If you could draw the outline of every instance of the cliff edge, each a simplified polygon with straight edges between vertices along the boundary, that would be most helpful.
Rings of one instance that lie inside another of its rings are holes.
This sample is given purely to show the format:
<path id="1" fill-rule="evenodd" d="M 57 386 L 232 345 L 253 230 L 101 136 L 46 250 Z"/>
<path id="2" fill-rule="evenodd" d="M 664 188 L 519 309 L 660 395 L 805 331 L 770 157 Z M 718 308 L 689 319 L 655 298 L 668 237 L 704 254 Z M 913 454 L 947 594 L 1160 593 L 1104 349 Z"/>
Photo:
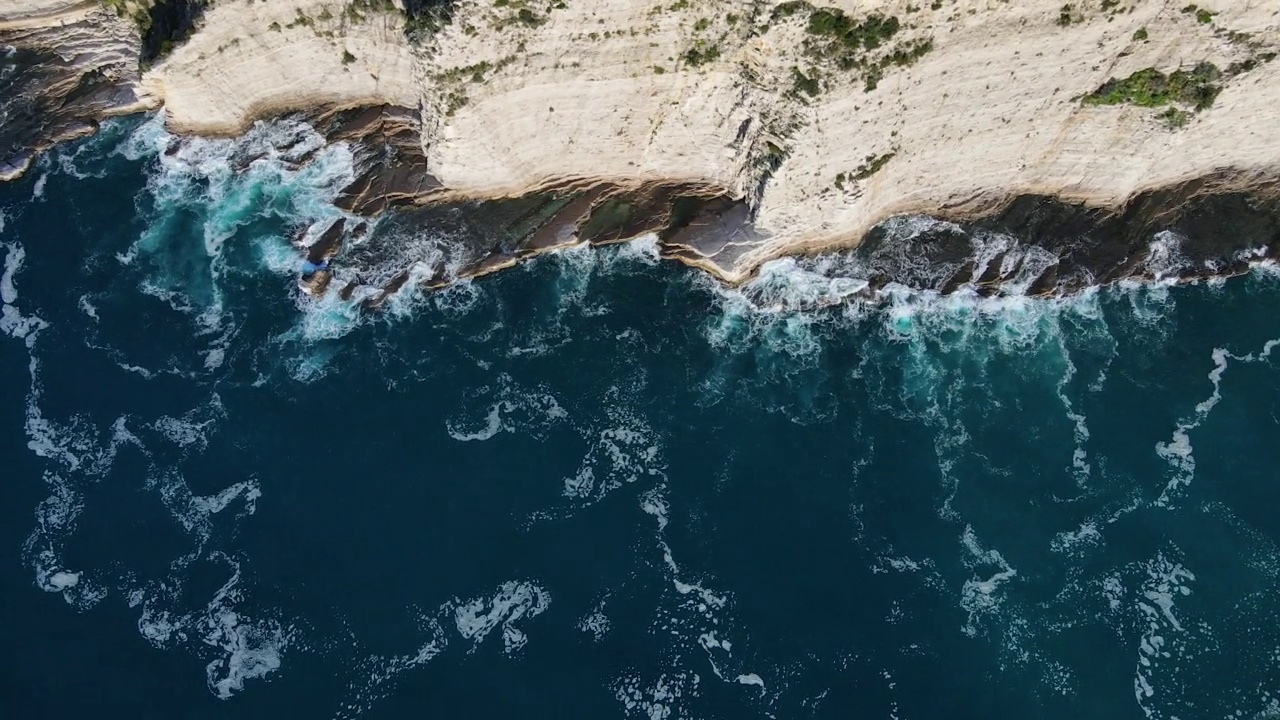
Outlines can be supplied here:
<path id="1" fill-rule="evenodd" d="M 1119 210 L 1139 195 L 1209 177 L 1201 192 L 1274 196 L 1280 174 L 1280 127 L 1273 110 L 1280 97 L 1280 7 L 1269 0 L 1219 1 L 1201 6 L 1153 0 L 1018 0 L 820 0 L 814 3 L 734 0 L 463 0 L 430 4 L 385 0 L 211 0 L 190 36 L 141 75 L 139 97 L 164 107 L 169 127 L 186 133 L 235 134 L 259 118 L 292 111 L 323 112 L 378 106 L 403 108 L 415 119 L 413 190 L 394 194 L 400 204 L 511 197 L 552 189 L 682 187 L 697 195 L 722 195 L 745 209 L 734 215 L 725 206 L 699 223 L 719 227 L 717 242 L 673 243 L 670 253 L 734 283 L 773 257 L 855 244 L 887 218 L 915 212 L 962 220 L 993 216 L 1022 196 L 1043 196 L 1102 210 Z M 38 16 L 36 5 L 85 6 L 56 0 L 24 0 L 0 13 L 0 30 Z"/>

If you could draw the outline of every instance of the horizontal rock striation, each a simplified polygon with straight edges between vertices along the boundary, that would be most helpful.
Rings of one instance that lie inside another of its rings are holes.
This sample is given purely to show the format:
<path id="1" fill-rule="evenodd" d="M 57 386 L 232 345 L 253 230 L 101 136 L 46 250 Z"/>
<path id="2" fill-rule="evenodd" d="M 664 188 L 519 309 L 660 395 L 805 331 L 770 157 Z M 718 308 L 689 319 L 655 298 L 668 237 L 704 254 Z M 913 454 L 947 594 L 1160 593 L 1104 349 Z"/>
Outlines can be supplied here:
<path id="1" fill-rule="evenodd" d="M 349 142 L 356 150 L 360 174 L 352 184 L 345 189 L 337 200 L 337 206 L 346 211 L 367 216 L 379 214 L 391 208 L 424 200 L 444 187 L 429 173 L 421 139 L 421 122 L 416 110 L 388 105 L 379 105 L 327 111 L 315 117 L 312 124 L 331 142 Z"/>
<path id="2" fill-rule="evenodd" d="M 329 230 L 325 268 L 310 272 L 347 296 L 372 298 L 395 287 L 481 274 L 568 242 L 608 242 L 656 231 L 665 255 L 704 269 L 732 284 L 749 280 L 771 259 L 858 248 L 840 255 L 864 264 L 866 287 L 896 283 L 928 290 L 1054 294 L 1124 277 L 1159 276 L 1152 237 L 1181 237 L 1182 275 L 1225 271 L 1268 253 L 1274 179 L 1280 176 L 1280 126 L 1272 117 L 1280 86 L 1280 8 L 1261 0 L 1226 3 L 1206 15 L 1172 4 L 1124 0 L 1102 3 L 877 0 L 731 2 L 632 0 L 496 3 L 485 0 L 294 0 L 173 1 L 173 6 L 147 5 L 156 34 L 183 41 L 146 72 L 142 86 L 165 105 L 168 127 L 179 132 L 232 134 L 273 113 L 303 112 L 327 138 L 354 146 L 358 175 L 336 202 L 352 218 L 340 229 L 307 229 L 298 241 L 310 248 Z M 145 103 L 122 68 L 115 86 L 133 94 L 107 98 L 110 80 L 26 55 L 18 86 L 63 88 L 44 96 L 18 88 L 28 108 L 0 126 L 0 137 L 65 136 L 89 131 L 104 107 Z M 45 19 L 80 14 L 94 37 L 105 36 L 103 14 L 68 0 L 18 0 L 17 10 L 0 9 L 0 32 L 52 32 Z M 1247 228 L 1248 248 L 1197 245 L 1231 210 Z M 420 242 L 413 223 L 437 225 L 453 244 Z M 360 220 L 395 210 L 390 219 L 352 235 Z M 1012 235 L 1020 247 L 995 251 L 990 239 Z M 915 214 L 949 221 L 923 232 Z M 48 52 L 26 39 L 20 52 Z M 66 121 L 82 107 L 90 122 Z M 63 47 L 90 47 L 82 38 Z"/>
<path id="3" fill-rule="evenodd" d="M 0 12 L 0 180 L 11 180 L 23 174 L 38 153 L 58 142 L 92 134 L 102 118 L 136 112 L 156 106 L 138 87 L 139 40 L 133 27 L 97 4 L 47 2 L 23 5 L 20 1 L 17 7 Z"/>
<path id="4" fill-rule="evenodd" d="M 1255 264 L 1280 260 L 1280 182 L 1266 174 L 1250 178 L 1235 172 L 1222 172 L 1139 194 L 1120 208 L 1103 208 L 1046 196 L 1022 195 L 982 216 L 897 216 L 878 224 L 854 249 L 799 259 L 802 269 L 840 281 L 842 291 L 793 309 L 811 309 L 849 299 L 876 300 L 889 288 L 942 294 L 969 293 L 984 297 L 1057 297 L 1124 280 L 1179 282 L 1242 274 Z M 402 174 L 428 184 L 415 199 L 407 192 L 400 208 L 371 231 L 367 223 L 326 222 L 300 233 L 299 242 L 311 264 L 325 263 L 324 271 L 303 277 L 305 289 L 315 294 L 334 291 L 373 310 L 407 287 L 437 289 L 461 279 L 480 277 L 554 249 L 585 243 L 602 245 L 654 234 L 662 256 L 704 269 L 730 282 L 752 279 L 727 277 L 723 269 L 770 240 L 754 224 L 750 206 L 710 186 L 653 184 L 638 186 L 568 184 L 515 198 L 474 201 L 436 200 L 440 190 L 420 157 L 413 157 L 414 173 L 384 163 L 376 153 L 367 153 L 358 166 L 358 179 L 339 199 L 358 198 L 378 173 Z M 330 126 L 336 133 L 378 127 L 387 108 L 370 108 L 341 115 L 348 121 Z M 749 282 L 743 292 L 758 292 Z"/>

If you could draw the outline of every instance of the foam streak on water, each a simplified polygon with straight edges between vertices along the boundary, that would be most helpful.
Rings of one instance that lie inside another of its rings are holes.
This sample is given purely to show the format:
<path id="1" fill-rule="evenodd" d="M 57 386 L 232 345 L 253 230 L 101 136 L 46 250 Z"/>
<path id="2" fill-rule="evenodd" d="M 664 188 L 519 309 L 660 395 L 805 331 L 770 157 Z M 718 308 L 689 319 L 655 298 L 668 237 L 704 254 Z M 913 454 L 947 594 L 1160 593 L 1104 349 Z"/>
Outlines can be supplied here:
<path id="1" fill-rule="evenodd" d="M 755 279 L 732 289 L 658 259 L 656 238 L 611 248 L 565 247 L 498 274 L 427 293 L 419 281 L 461 270 L 456 244 L 442 228 L 393 213 L 342 249 L 333 287 L 359 284 L 351 299 L 309 297 L 296 288 L 298 251 L 340 216 L 331 200 L 353 174 L 351 152 L 292 119 L 261 124 L 237 140 L 175 139 L 155 120 L 110 124 L 97 138 L 54 152 L 24 184 L 1 187 L 0 358 L 17 381 L 0 398 L 14 498 L 0 527 L 17 527 L 23 569 L 0 640 L 25 650 L 14 673 L 87 688 L 59 698 L 59 710 L 90 716 L 105 696 L 133 714 L 334 717 L 413 717 L 424 705 L 446 717 L 826 718 L 991 717 L 1100 718 L 1264 717 L 1277 703 L 1280 548 L 1274 514 L 1275 351 L 1280 287 L 1271 269 L 1217 284 L 1178 285 L 1184 239 L 1157 235 L 1146 269 L 1158 282 L 1097 288 L 1054 299 L 1026 295 L 1055 257 L 1005 234 L 973 233 L 925 217 L 895 219 L 876 248 L 769 262 Z M 403 270 L 411 280 L 374 314 L 358 307 Z M 16 717 L 48 711 L 17 695 Z M 980 281 L 949 283 L 966 261 Z M 69 611 L 84 642 L 64 642 Z M 43 177 L 39 212 L 23 212 Z"/>
<path id="2" fill-rule="evenodd" d="M 1280 339 L 1267 341 L 1259 352 L 1238 356 L 1223 348 L 1215 348 L 1211 355 L 1214 366 L 1207 376 L 1214 389 L 1210 396 L 1196 405 L 1191 416 L 1178 424 L 1170 441 L 1156 444 L 1156 452 L 1168 462 L 1173 471 L 1172 476 L 1156 502 L 1161 507 L 1169 507 L 1184 489 L 1191 484 L 1196 472 L 1196 465 L 1189 433 L 1200 426 L 1222 399 L 1222 381 L 1230 360 L 1242 363 L 1253 363 L 1268 360 L 1273 349 L 1280 344 Z"/>

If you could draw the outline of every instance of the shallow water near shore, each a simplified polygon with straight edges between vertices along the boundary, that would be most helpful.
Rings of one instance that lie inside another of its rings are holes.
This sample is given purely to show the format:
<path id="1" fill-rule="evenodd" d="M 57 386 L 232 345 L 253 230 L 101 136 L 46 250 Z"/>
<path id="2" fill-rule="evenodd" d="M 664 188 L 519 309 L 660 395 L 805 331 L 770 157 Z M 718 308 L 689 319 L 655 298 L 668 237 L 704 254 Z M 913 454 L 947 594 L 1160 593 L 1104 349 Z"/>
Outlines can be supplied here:
<path id="1" fill-rule="evenodd" d="M 153 120 L 110 123 L 101 135 L 51 153 L 19 183 L 1 186 L 0 444 L 9 470 L 0 515 L 0 638 L 13 651 L 0 664 L 0 684 L 14 717 L 124 712 L 143 717 L 364 717 L 919 718 L 1280 718 L 1280 555 L 1277 343 L 1280 282 L 1267 267 L 1225 282 L 1096 288 L 1066 299 L 946 297 L 894 288 L 876 305 L 848 298 L 858 281 L 814 272 L 815 262 L 778 261 L 735 291 L 658 257 L 652 242 L 562 251 L 438 293 L 403 291 L 379 315 L 299 294 L 291 237 L 300 221 L 335 214 L 328 202 L 351 176 L 351 153 L 334 145 L 300 168 L 245 139 L 198 142 L 167 158 L 164 131 Z M 444 241 L 424 227 L 384 263 L 397 271 Z M 262 137 L 294 134 L 301 153 L 316 146 L 308 127 L 281 122 L 255 128 Z M 262 153 L 242 174 L 228 171 L 228 158 Z"/>

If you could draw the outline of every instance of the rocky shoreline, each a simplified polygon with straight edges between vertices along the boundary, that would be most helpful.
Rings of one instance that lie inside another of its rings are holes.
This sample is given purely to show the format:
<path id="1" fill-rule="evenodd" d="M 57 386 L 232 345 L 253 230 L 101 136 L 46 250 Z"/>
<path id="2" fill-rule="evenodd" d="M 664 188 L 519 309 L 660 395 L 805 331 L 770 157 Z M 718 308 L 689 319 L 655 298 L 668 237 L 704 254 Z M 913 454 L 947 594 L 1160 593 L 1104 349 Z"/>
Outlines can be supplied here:
<path id="1" fill-rule="evenodd" d="M 58 11 L 6 21 L 0 11 L 0 181 L 10 181 L 22 175 L 38 155 L 59 143 L 95 134 L 101 119 L 148 110 L 157 105 L 138 88 L 140 45 L 132 28 L 95 3 L 64 4 Z"/>
<path id="2" fill-rule="evenodd" d="M 848 281 L 845 294 L 820 298 L 810 307 L 837 303 L 847 298 L 874 299 L 889 287 L 940 294 L 971 293 L 981 297 L 1061 297 L 1122 281 L 1185 282 L 1242 275 L 1256 264 L 1280 262 L 1280 180 L 1223 174 L 1141 194 L 1121 209 L 1102 209 L 1043 196 L 1021 196 L 993 214 L 980 217 L 902 216 L 878 224 L 858 245 L 844 252 L 796 256 L 811 271 Z M 431 202 L 429 192 L 422 204 L 402 203 L 376 235 L 395 237 L 397 228 L 432 227 L 448 238 L 447 250 L 416 276 L 407 266 L 376 286 L 363 282 L 382 261 L 394 257 L 407 262 L 394 248 L 379 250 L 377 236 L 367 242 L 368 224 L 336 222 L 309 231 L 315 240 L 300 244 L 310 262 L 327 268 L 303 278 L 303 287 L 314 294 L 337 291 L 344 301 L 361 294 L 364 308 L 376 309 L 413 279 L 429 290 L 489 274 L 552 250 L 580 244 L 605 245 L 654 235 L 661 257 L 699 268 L 729 285 L 746 286 L 758 275 L 732 276 L 734 258 L 768 241 L 754 226 L 749 206 L 706 187 L 655 184 L 638 188 L 604 185 L 552 189 L 513 199 Z"/>
<path id="3" fill-rule="evenodd" d="M 525 92 L 519 84 L 487 89 L 487 78 L 509 62 L 438 70 L 469 43 L 453 27 L 441 29 L 430 47 L 402 43 L 405 20 L 379 3 L 295 0 L 265 8 L 238 0 L 209 3 L 128 0 L 113 12 L 95 1 L 19 0 L 26 13 L 0 12 L 0 47 L 8 47 L 0 77 L 0 179 L 13 179 L 54 142 L 91 134 L 103 118 L 165 106 L 169 124 L 181 130 L 220 93 L 226 94 L 258 53 L 274 53 L 303 86 L 322 71 L 304 63 L 336 63 L 331 88 L 290 87 L 277 101 L 273 84 L 242 92 L 240 118 L 298 111 L 330 143 L 347 142 L 355 154 L 356 178 L 334 201 L 348 219 L 297 230 L 303 287 L 314 294 L 333 292 L 373 310 L 410 282 L 435 289 L 458 279 L 482 276 L 550 250 L 578 243 L 605 244 L 655 234 L 662 256 L 699 268 L 730 285 L 744 285 L 770 260 L 837 252 L 856 291 L 868 297 L 894 284 L 919 291 L 1054 296 L 1120 280 L 1189 280 L 1242 273 L 1253 262 L 1272 260 L 1280 243 L 1280 162 L 1265 127 L 1251 121 L 1230 129 L 1231 118 L 1257 118 L 1253 108 L 1279 74 L 1268 66 L 1275 20 L 1249 10 L 1234 13 L 1231 21 L 1254 27 L 1248 33 L 1197 25 L 1162 10 L 1146 19 L 1185 35 L 1167 40 L 1173 50 L 1241 58 L 1226 71 L 1260 96 L 1233 96 L 1183 135 L 1131 110 L 1064 108 L 1069 122 L 1056 146 L 1007 147 L 1009 118 L 948 151 L 954 136 L 909 154 L 895 121 L 891 146 L 825 181 L 829 159 L 802 146 L 802 128 L 823 121 L 815 102 L 787 93 L 776 107 L 759 106 L 763 86 L 745 85 L 707 128 L 700 116 L 680 116 L 704 147 L 659 144 L 668 121 L 653 126 L 647 146 L 634 150 L 650 167 L 621 172 L 622 157 L 595 146 L 538 159 L 494 157 L 502 147 L 467 145 L 490 131 L 463 123 L 483 117 L 449 92 L 459 81 L 493 99 Z M 543 117 L 523 119 L 569 136 L 542 136 L 550 148 L 580 140 L 606 143 L 613 119 L 593 129 L 591 97 L 566 110 L 562 97 Z M 431 227 L 449 240 L 419 257 L 381 245 L 411 235 L 414 227 Z M 720 100 L 722 76 L 713 73 L 665 105 Z M 879 133 L 875 126 L 843 142 L 826 141 L 829 154 L 842 157 Z M 1070 20 L 1111 43 L 1112 15 Z M 513 35 L 499 22 L 494 38 L 532 43 L 541 19 Z M 190 41 L 143 78 L 140 65 L 190 35 Z M 783 23 L 794 13 L 821 13 L 805 3 L 783 3 L 768 18 Z M 913 36 L 958 20 L 937 14 L 903 31 Z M 1093 74 L 1115 76 L 1146 39 L 1119 53 L 1116 67 Z M 665 93 L 664 74 L 647 68 L 646 92 Z M 798 124 L 784 134 L 768 122 L 784 109 Z M 971 171 L 932 176 L 930 168 L 947 159 Z M 1025 8 L 1020 15 L 993 17 L 994 26 L 1038 17 Z M 617 143 L 631 143 L 632 121 L 612 131 Z M 480 9 L 461 1 L 451 9 L 475 20 Z M 1120 98 L 1128 81 L 1112 80 L 1101 86 Z M 239 51 L 241 29 L 263 46 Z M 324 55 L 332 42 L 347 43 L 340 60 Z M 1026 165 L 1041 152 L 1039 175 L 1008 163 Z M 1193 171 L 1160 159 L 1181 153 Z M 1198 89 L 1210 101 L 1233 88 Z M 984 146 L 999 156 L 988 162 L 971 151 Z M 953 41 L 965 53 L 982 37 Z M 431 89 L 413 106 L 413 86 Z M 528 83 L 551 70 L 526 70 Z M 1196 77 L 1217 83 L 1217 69 Z M 1188 146 L 1196 138 L 1215 147 Z"/>

